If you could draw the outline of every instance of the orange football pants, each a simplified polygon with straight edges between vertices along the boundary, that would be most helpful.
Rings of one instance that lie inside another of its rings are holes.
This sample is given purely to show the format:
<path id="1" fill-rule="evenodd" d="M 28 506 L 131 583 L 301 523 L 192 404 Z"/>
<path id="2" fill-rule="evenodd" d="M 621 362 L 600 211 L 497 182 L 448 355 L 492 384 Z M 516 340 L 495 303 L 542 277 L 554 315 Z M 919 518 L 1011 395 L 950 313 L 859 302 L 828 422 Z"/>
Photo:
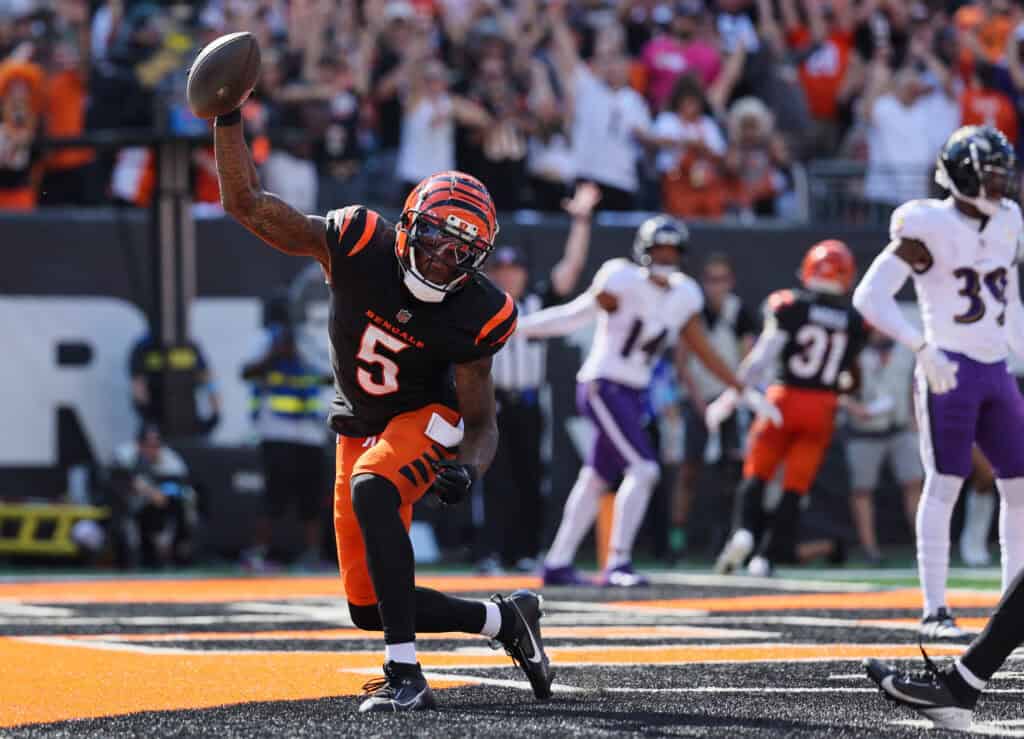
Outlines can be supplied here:
<path id="1" fill-rule="evenodd" d="M 781 411 L 783 423 L 780 428 L 763 418 L 756 421 L 750 430 L 748 450 L 743 472 L 745 478 L 755 477 L 767 482 L 773 478 L 779 465 L 784 464 L 783 490 L 806 494 L 813 483 L 831 439 L 834 430 L 837 396 L 835 392 L 772 385 L 765 394 Z"/>
<path id="2" fill-rule="evenodd" d="M 395 485 L 401 497 L 399 512 L 407 532 L 411 524 L 414 505 L 427 491 L 434 481 L 435 476 L 428 459 L 451 458 L 454 454 L 424 434 L 432 415 L 436 413 L 453 425 L 458 425 L 460 415 L 444 405 L 434 404 L 394 417 L 379 436 L 358 438 L 339 436 L 336 451 L 336 473 L 334 493 L 334 520 L 339 566 L 348 602 L 355 605 L 374 605 L 378 600 L 368 571 L 364 538 L 353 509 L 350 485 L 352 477 L 365 473 L 374 474 L 387 479 Z"/>

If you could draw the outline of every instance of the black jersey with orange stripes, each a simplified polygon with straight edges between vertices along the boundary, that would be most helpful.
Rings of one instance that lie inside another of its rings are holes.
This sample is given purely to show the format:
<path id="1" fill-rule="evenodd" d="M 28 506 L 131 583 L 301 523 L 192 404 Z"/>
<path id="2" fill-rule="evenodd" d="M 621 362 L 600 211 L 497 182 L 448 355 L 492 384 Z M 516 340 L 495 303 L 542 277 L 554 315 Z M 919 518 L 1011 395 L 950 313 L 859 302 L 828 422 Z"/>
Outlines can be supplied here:
<path id="1" fill-rule="evenodd" d="M 342 436 L 365 437 L 380 434 L 393 417 L 438 402 L 457 410 L 452 365 L 464 363 L 492 355 L 501 348 L 515 329 L 517 314 L 513 300 L 481 274 L 474 275 L 466 284 L 437 304 L 416 300 L 405 287 L 395 251 L 396 228 L 379 214 L 362 206 L 351 206 L 327 214 L 327 237 L 329 252 L 330 323 L 329 330 L 336 391 L 329 418 L 330 426 Z"/>
<path id="2" fill-rule="evenodd" d="M 799 288 L 774 292 L 768 299 L 767 318 L 775 321 L 788 338 L 782 351 L 781 364 L 781 380 L 784 385 L 803 388 L 839 392 L 839 379 L 842 372 L 850 369 L 867 340 L 867 329 L 863 318 L 845 298 Z"/>

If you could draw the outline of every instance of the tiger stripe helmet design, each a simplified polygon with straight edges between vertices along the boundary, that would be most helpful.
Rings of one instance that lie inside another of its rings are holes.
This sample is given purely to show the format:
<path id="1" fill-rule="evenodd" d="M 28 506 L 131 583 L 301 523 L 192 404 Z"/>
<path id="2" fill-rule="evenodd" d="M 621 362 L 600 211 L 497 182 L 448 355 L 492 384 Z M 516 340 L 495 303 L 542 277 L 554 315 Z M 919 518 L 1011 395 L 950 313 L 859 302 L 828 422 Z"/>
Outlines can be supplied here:
<path id="1" fill-rule="evenodd" d="M 406 286 L 415 297 L 426 302 L 440 302 L 448 294 L 462 287 L 469 278 L 480 270 L 493 250 L 498 227 L 494 203 L 485 186 L 477 178 L 459 171 L 447 171 L 432 175 L 419 183 L 408 195 L 396 229 L 395 249 Z M 454 269 L 455 276 L 444 284 L 431 281 L 424 275 L 428 267 L 435 259 Z"/>
<path id="2" fill-rule="evenodd" d="M 802 261 L 800 272 L 800 280 L 807 289 L 831 294 L 844 295 L 851 289 L 856 276 L 856 266 L 851 252 L 844 242 L 832 238 L 813 245 L 807 252 Z"/>

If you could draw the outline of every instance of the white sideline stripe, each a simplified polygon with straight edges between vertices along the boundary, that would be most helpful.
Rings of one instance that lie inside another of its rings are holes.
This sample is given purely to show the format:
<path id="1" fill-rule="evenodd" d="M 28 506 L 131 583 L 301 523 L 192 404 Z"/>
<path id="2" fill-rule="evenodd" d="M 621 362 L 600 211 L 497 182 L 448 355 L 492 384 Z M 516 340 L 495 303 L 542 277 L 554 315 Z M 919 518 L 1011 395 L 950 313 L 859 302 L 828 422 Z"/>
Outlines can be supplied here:
<path id="1" fill-rule="evenodd" d="M 528 681 L 523 681 L 452 674 L 440 672 L 426 671 L 423 676 L 429 680 L 446 680 L 464 682 L 471 682 L 486 685 L 516 689 L 532 692 L 532 687 Z M 553 693 L 580 693 L 597 691 L 555 683 L 551 687 Z M 376 675 L 380 670 L 370 673 Z"/>
<path id="2" fill-rule="evenodd" d="M 148 626 L 175 625 L 209 625 L 231 623 L 305 623 L 325 620 L 290 614 L 275 615 L 269 614 L 190 616 L 148 616 L 126 617 L 109 616 L 93 617 L 38 617 L 0 618 L 0 625 L 91 625 L 95 624 Z"/>
<path id="3" fill-rule="evenodd" d="M 847 582 L 838 582 L 827 580 L 752 577 L 743 575 L 722 575 L 691 573 L 649 573 L 650 580 L 656 584 L 701 585 L 742 588 L 776 589 L 782 591 L 837 592 L 862 592 L 877 591 L 878 587 L 867 583 Z"/>
<path id="4" fill-rule="evenodd" d="M 625 459 L 630 466 L 644 461 L 643 457 L 632 445 L 626 436 L 621 430 L 615 420 L 614 416 L 609 410 L 597 391 L 594 383 L 590 383 L 587 390 L 591 407 L 600 422 L 602 428 L 618 451 Z"/>
<path id="5" fill-rule="evenodd" d="M 968 731 L 972 735 L 1013 737 L 1024 737 L 1024 730 L 1016 730 L 1007 727 L 1023 725 L 1024 722 L 1016 720 L 1008 721 L 974 722 Z M 888 721 L 888 725 L 901 727 L 930 729 L 934 726 L 931 721 L 926 719 L 908 719 L 904 720 Z"/>

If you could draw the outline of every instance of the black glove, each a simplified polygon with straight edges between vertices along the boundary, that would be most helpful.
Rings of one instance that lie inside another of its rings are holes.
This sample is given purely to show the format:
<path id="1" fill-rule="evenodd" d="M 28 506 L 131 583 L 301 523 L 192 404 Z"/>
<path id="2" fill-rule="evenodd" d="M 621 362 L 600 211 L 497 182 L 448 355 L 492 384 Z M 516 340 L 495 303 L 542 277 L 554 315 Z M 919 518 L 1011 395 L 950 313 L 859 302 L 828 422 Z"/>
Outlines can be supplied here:
<path id="1" fill-rule="evenodd" d="M 445 505 L 455 505 L 466 499 L 477 476 L 476 469 L 471 465 L 463 464 L 453 460 L 443 459 L 432 463 L 432 468 L 436 474 L 436 478 L 431 489 Z"/>

